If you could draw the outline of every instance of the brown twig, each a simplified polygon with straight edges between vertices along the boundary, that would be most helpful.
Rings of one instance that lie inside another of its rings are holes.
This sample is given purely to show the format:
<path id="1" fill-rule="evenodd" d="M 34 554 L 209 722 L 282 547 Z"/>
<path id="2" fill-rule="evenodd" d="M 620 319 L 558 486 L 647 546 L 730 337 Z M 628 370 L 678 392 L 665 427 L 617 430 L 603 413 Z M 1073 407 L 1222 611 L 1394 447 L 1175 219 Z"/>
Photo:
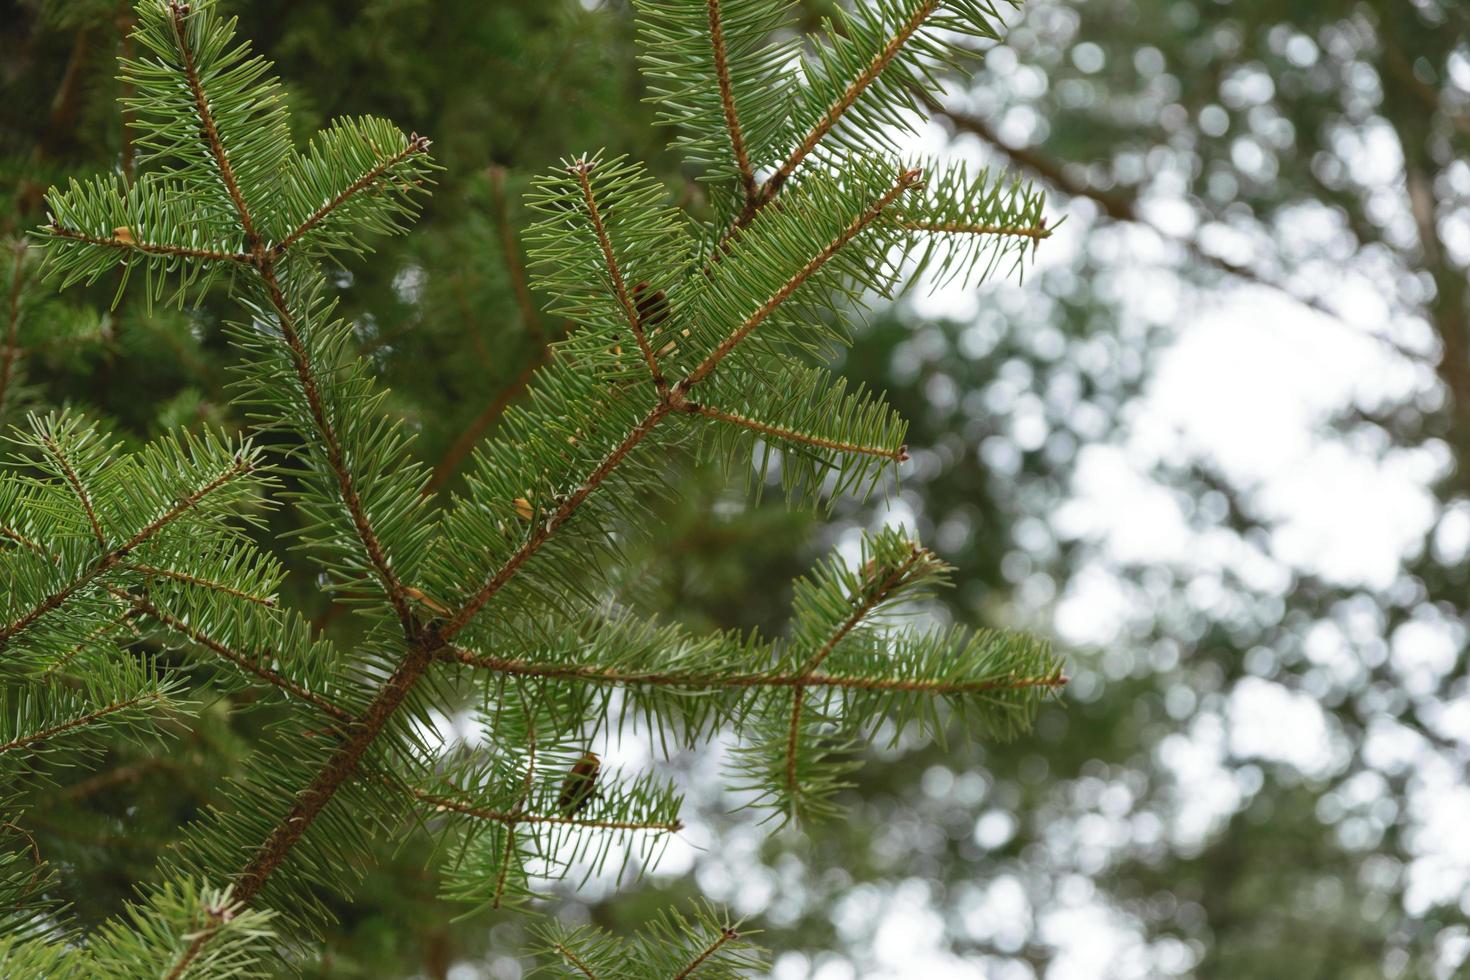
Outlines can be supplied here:
<path id="1" fill-rule="evenodd" d="M 36 606 L 16 620 L 0 628 L 0 647 L 40 618 L 63 604 L 71 595 L 123 561 L 133 549 L 151 538 L 169 524 L 196 506 L 211 493 L 253 469 L 252 464 L 246 459 L 237 459 L 229 469 L 202 487 L 177 501 L 174 506 L 136 533 L 123 544 L 97 559 L 83 574 L 47 596 Z"/>
<path id="2" fill-rule="evenodd" d="M 191 258 L 209 261 L 227 261 L 239 263 L 249 263 L 253 257 L 247 252 L 227 252 L 215 250 L 136 241 L 130 229 L 127 237 L 100 237 L 60 226 L 53 221 L 46 230 L 51 235 L 92 245 L 114 248 L 120 251 L 141 252 L 147 254 Z"/>
<path id="3" fill-rule="evenodd" d="M 568 168 L 577 179 L 616 295 L 657 390 L 661 396 L 667 391 L 667 385 L 643 329 L 643 317 L 630 294 L 617 261 L 591 186 L 590 173 L 594 164 L 584 158 Z"/>
<path id="4" fill-rule="evenodd" d="M 278 258 L 313 228 L 354 196 L 373 185 L 389 170 L 413 156 L 427 152 L 430 142 L 427 138 L 411 133 L 404 149 L 374 165 L 331 199 L 319 207 L 270 249 L 271 256 Z"/>
<path id="5" fill-rule="evenodd" d="M 144 564 L 133 563 L 126 566 L 130 570 L 147 576 L 165 578 L 217 592 L 269 608 L 275 608 L 277 604 L 274 598 L 254 595 L 214 581 L 185 573 Z"/>
<path id="6" fill-rule="evenodd" d="M 571 950 L 560 944 L 555 944 L 555 949 L 560 953 L 582 973 L 589 980 L 597 980 L 596 976 L 586 964 L 574 953 Z"/>
<path id="7" fill-rule="evenodd" d="M 27 246 L 23 240 L 12 245 L 14 259 L 8 299 L 8 320 L 5 349 L 0 355 L 0 416 L 4 413 L 6 400 L 15 362 L 19 355 L 18 340 L 21 292 L 24 281 L 24 262 Z"/>
<path id="8" fill-rule="evenodd" d="M 521 259 L 519 247 L 509 222 L 504 192 L 505 168 L 493 165 L 488 170 L 491 195 L 491 214 L 499 236 L 507 273 L 520 310 L 524 326 L 538 347 L 544 343 L 544 335 L 533 297 L 530 291 L 526 271 Z"/>
<path id="9" fill-rule="evenodd" d="M 739 933 L 732 928 L 726 927 L 721 930 L 721 936 L 711 944 L 698 955 L 683 969 L 672 980 L 686 980 L 694 974 L 695 970 L 718 951 L 724 944 L 739 938 Z"/>
<path id="10" fill-rule="evenodd" d="M 69 721 L 26 735 L 7 743 L 0 744 L 0 755 L 54 738 L 69 731 L 88 726 L 109 716 L 143 704 L 161 701 L 165 696 L 155 690 L 134 697 L 110 703 Z"/>
<path id="11" fill-rule="evenodd" d="M 504 412 L 514 398 L 524 391 L 537 370 L 547 362 L 547 348 L 543 347 L 537 358 L 529 364 L 497 394 L 494 400 L 466 428 L 444 454 L 421 493 L 429 497 L 451 478 L 465 458 L 472 452 L 483 434 Z"/>
<path id="12" fill-rule="evenodd" d="M 977 681 L 939 681 L 886 677 L 850 677 L 814 671 L 794 674 L 758 673 L 726 675 L 673 672 L 628 672 L 598 666 L 540 662 L 478 654 L 449 644 L 439 652 L 437 659 L 508 675 L 553 680 L 569 680 L 631 687 L 644 686 L 672 687 L 692 690 L 726 688 L 792 688 L 801 687 L 910 692 L 944 695 L 971 694 L 1036 687 L 1063 687 L 1068 679 L 1059 673 L 1034 677 L 1009 677 Z"/>
<path id="13" fill-rule="evenodd" d="M 728 62 L 728 55 L 723 30 L 721 0 L 707 0 L 707 10 L 714 65 L 718 82 L 721 104 L 732 149 L 736 162 L 745 202 L 744 211 L 752 211 L 757 205 L 757 189 L 754 171 L 744 139 L 735 103 Z"/>
<path id="14" fill-rule="evenodd" d="M 1037 241 L 1051 237 L 1052 231 L 1043 225 L 1031 226 L 1015 226 L 990 224 L 955 222 L 927 222 L 905 221 L 901 225 L 908 230 L 936 234 L 964 234 L 1030 238 Z"/>
<path id="15" fill-rule="evenodd" d="M 90 497 L 60 446 L 48 435 L 44 435 L 43 440 L 46 447 L 59 466 L 65 479 L 78 499 L 87 518 L 94 537 L 99 547 L 105 551 L 107 547 L 107 539 L 102 529 Z"/>
<path id="16" fill-rule="evenodd" d="M 686 403 L 685 411 L 748 429 L 770 437 L 851 454 L 876 456 L 899 462 L 909 459 L 905 447 L 892 450 L 875 446 L 868 446 L 831 439 L 773 425 L 733 413 L 723 411 L 702 403 Z"/>

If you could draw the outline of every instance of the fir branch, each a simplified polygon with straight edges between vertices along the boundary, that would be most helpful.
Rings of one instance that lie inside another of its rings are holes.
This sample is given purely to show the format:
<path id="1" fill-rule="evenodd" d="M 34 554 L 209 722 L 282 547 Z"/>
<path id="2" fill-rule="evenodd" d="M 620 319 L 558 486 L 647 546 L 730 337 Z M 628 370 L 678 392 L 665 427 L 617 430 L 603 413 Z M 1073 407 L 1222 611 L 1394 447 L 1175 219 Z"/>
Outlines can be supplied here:
<path id="1" fill-rule="evenodd" d="M 135 252 L 159 256 L 169 256 L 221 262 L 251 263 L 252 255 L 242 252 L 230 252 L 160 243 L 139 242 L 133 237 L 131 229 L 121 227 L 114 236 L 106 238 L 64 227 L 53 220 L 45 229 L 51 235 L 97 246 L 112 248 L 125 252 Z"/>
<path id="2" fill-rule="evenodd" d="M 59 658 L 47 666 L 41 676 L 43 680 L 61 669 L 96 640 L 109 633 L 118 626 L 127 622 L 136 613 L 130 608 L 125 608 L 118 616 L 106 622 L 94 629 Z"/>
<path id="3" fill-rule="evenodd" d="M 602 218 L 589 178 L 594 163 L 584 156 L 567 169 L 576 177 L 617 298 L 657 390 L 661 396 L 667 391 L 667 384 L 658 365 L 643 328 L 643 317 L 637 308 L 625 282 Z"/>
<path id="4" fill-rule="evenodd" d="M 942 5 L 942 0 L 924 0 L 914 8 L 911 15 L 890 38 L 888 42 L 831 105 L 785 160 L 760 188 L 758 204 L 763 205 L 770 201 L 844 114 L 852 107 L 867 88 L 880 76 L 909 40 Z"/>
<path id="5" fill-rule="evenodd" d="M 739 938 L 739 934 L 734 928 L 724 927 L 717 939 L 703 950 L 682 970 L 672 980 L 686 980 L 707 960 L 714 955 L 727 943 Z"/>
<path id="6" fill-rule="evenodd" d="M 125 566 L 127 570 L 136 572 L 145 576 L 165 578 L 216 592 L 269 608 L 277 608 L 277 601 L 272 597 L 255 595 L 232 587 L 224 583 L 214 581 L 186 573 L 145 564 L 131 563 Z"/>
<path id="7" fill-rule="evenodd" d="M 721 0 L 707 0 L 709 29 L 715 70 L 718 82 L 721 105 L 744 196 L 743 214 L 752 214 L 757 204 L 757 189 L 754 171 L 745 142 L 738 117 L 730 74 L 721 10 Z"/>
<path id="8" fill-rule="evenodd" d="M 199 72 L 196 66 L 194 54 L 186 36 L 185 18 L 191 11 L 190 4 L 169 0 L 168 6 L 177 45 L 183 64 L 187 84 L 191 94 L 209 152 L 214 161 L 220 178 L 238 214 L 250 252 L 257 261 L 262 258 L 261 240 L 218 131 L 216 121 Z"/>
<path id="9" fill-rule="evenodd" d="M 277 322 L 294 364 L 300 385 L 306 398 L 314 422 L 322 439 L 326 458 L 354 527 L 401 623 L 408 630 L 414 620 L 403 583 L 398 579 L 361 501 L 335 429 L 328 417 L 318 382 L 312 370 L 307 349 L 297 329 L 271 260 L 263 257 L 256 266 L 277 315 Z"/>
<path id="10" fill-rule="evenodd" d="M 208 649 L 222 658 L 288 694 L 322 711 L 338 721 L 349 723 L 353 721 L 352 714 L 321 695 L 311 691 L 264 665 L 265 656 L 252 656 L 235 650 L 199 629 L 161 609 L 146 597 L 131 595 L 119 589 L 108 589 L 117 597 L 129 603 L 136 613 L 145 615 L 171 630 Z"/>
<path id="11" fill-rule="evenodd" d="M 906 191 L 920 184 L 923 174 L 917 170 L 907 170 L 900 174 L 897 182 L 863 213 L 854 219 L 841 234 L 827 245 L 773 294 L 767 301 L 721 342 L 719 346 L 674 387 L 675 401 L 682 401 L 682 396 L 692 387 L 704 378 L 747 336 L 768 317 L 805 282 L 849 242 L 870 225 L 898 198 Z"/>
<path id="12" fill-rule="evenodd" d="M 132 551 L 197 506 L 210 494 L 254 469 L 253 461 L 243 455 L 237 455 L 234 464 L 213 480 L 180 499 L 166 511 L 137 532 L 121 545 L 101 556 L 82 574 L 48 595 L 37 605 L 14 621 L 0 628 L 0 650 L 10 640 L 33 624 L 38 619 L 61 606 L 72 595 L 121 563 Z"/>
<path id="13" fill-rule="evenodd" d="M 194 932 L 192 940 L 170 970 L 165 975 L 164 980 L 182 980 L 189 966 L 205 946 L 232 917 L 230 909 L 211 906 L 205 909 L 205 922 Z"/>
<path id="14" fill-rule="evenodd" d="M 17 530 L 6 525 L 0 524 L 0 537 L 7 538 L 24 547 L 38 554 L 45 554 L 44 549 L 36 542 L 27 537 Z"/>
<path id="15" fill-rule="evenodd" d="M 106 536 L 99 522 L 91 497 L 61 447 L 49 433 L 42 432 L 40 437 L 46 449 L 55 460 L 65 479 L 80 503 L 98 546 L 105 551 L 108 547 Z"/>
<path id="16" fill-rule="evenodd" d="M 889 459 L 895 462 L 904 462 L 909 458 L 905 446 L 895 450 L 876 446 L 869 446 L 835 440 L 769 424 L 737 414 L 723 411 L 703 403 L 689 402 L 685 406 L 685 411 L 754 431 L 763 435 L 787 441 L 805 444 L 844 453 L 875 456 Z"/>
<path id="17" fill-rule="evenodd" d="M 1059 688 L 1065 686 L 1067 678 L 1059 673 L 1034 676 L 958 682 L 887 677 L 835 675 L 821 672 L 728 674 L 624 671 L 599 666 L 530 661 L 479 654 L 457 646 L 447 645 L 436 655 L 439 660 L 511 676 L 584 682 L 626 687 L 664 687 L 690 690 L 732 688 L 833 688 L 855 690 L 906 692 L 939 695 L 962 695 L 1031 688 Z"/>
<path id="18" fill-rule="evenodd" d="M 578 956 L 565 946 L 561 944 L 555 944 L 554 949 L 578 969 L 589 980 L 599 980 L 592 971 Z"/>
<path id="19" fill-rule="evenodd" d="M 514 805 L 510 815 L 512 819 L 506 823 L 506 838 L 505 845 L 498 868 L 495 889 L 491 907 L 496 909 L 500 907 L 507 881 L 515 842 L 515 829 L 520 820 L 534 785 L 536 758 L 536 738 L 534 725 L 528 725 L 528 760 L 522 790 Z"/>
<path id="20" fill-rule="evenodd" d="M 412 133 L 404 149 L 375 165 L 352 182 L 334 197 L 323 204 L 270 249 L 272 257 L 279 258 L 297 241 L 357 194 L 373 186 L 385 173 L 414 156 L 428 152 L 430 141 L 426 138 Z"/>
<path id="21" fill-rule="evenodd" d="M 47 728 L 33 732 L 7 743 L 0 744 L 0 755 L 52 739 L 68 732 L 94 725 L 113 715 L 149 704 L 168 701 L 167 691 L 154 689 L 142 692 L 132 697 L 115 701 L 80 716 Z"/>
<path id="22" fill-rule="evenodd" d="M 961 234 L 1027 238 L 1039 241 L 1051 237 L 1052 231 L 1043 224 L 1031 226 L 1015 226 L 991 224 L 970 224 L 959 222 L 947 222 L 939 223 L 916 221 L 902 221 L 901 226 L 910 231 L 933 234 Z"/>
<path id="23" fill-rule="evenodd" d="M 661 833 L 679 833 L 685 828 L 680 821 L 661 822 L 612 821 L 557 814 L 541 814 L 527 813 L 518 808 L 508 811 L 480 807 L 454 798 L 434 794 L 411 787 L 399 787 L 415 799 L 442 812 L 455 812 L 491 822 L 512 826 L 517 823 L 564 826 L 617 831 L 645 831 Z"/>

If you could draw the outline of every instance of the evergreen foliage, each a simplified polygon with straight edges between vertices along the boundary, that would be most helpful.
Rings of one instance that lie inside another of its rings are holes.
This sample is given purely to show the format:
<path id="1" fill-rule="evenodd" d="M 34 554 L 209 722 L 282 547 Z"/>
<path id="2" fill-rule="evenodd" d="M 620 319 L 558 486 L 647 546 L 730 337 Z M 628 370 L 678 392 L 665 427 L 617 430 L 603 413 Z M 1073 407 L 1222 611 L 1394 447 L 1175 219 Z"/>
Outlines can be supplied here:
<path id="1" fill-rule="evenodd" d="M 646 863 L 679 827 L 677 793 L 655 774 L 596 773 L 596 791 L 569 807 L 565 783 L 595 733 L 634 718 L 663 745 L 696 743 L 728 731 L 742 742 L 730 779 L 775 817 L 822 818 L 878 726 L 939 732 L 942 719 L 959 718 L 991 738 L 1024 732 L 1039 702 L 1065 681 L 1045 645 L 1022 635 L 913 629 L 900 619 L 945 579 L 946 566 L 900 530 L 868 536 L 855 566 L 834 557 L 797 585 L 792 630 L 778 640 L 751 633 L 699 634 L 639 617 L 615 601 L 616 574 L 680 455 L 776 469 L 791 497 L 821 506 L 841 494 L 867 494 L 906 457 L 903 420 L 876 394 L 822 370 L 852 312 L 897 291 L 920 255 L 947 275 L 982 273 L 1046 236 L 1040 195 L 1003 178 L 899 160 L 888 152 L 933 72 L 958 57 L 964 37 L 994 37 L 997 10 L 975 0 L 888 0 L 836 24 L 812 57 L 770 40 L 788 16 L 779 2 L 651 2 L 642 7 L 646 63 L 677 145 L 714 183 L 712 220 L 693 222 L 639 164 L 594 154 L 567 159 L 532 185 L 534 283 L 571 328 L 492 438 L 476 451 L 462 493 L 441 497 L 337 309 L 326 270 L 411 221 L 434 171 L 427 140 L 371 118 L 338 121 L 298 151 L 280 87 L 209 1 L 141 0 L 124 73 L 137 171 L 53 187 L 44 235 L 49 273 L 63 285 L 141 271 L 148 299 L 183 303 L 219 287 L 241 304 L 228 335 L 239 357 L 234 393 L 263 440 L 167 435 L 132 451 L 71 412 L 29 418 L 0 479 L 0 651 L 6 683 L 0 762 L 21 781 L 44 778 L 47 766 L 84 762 L 89 737 L 122 729 L 148 738 L 203 705 L 185 690 L 260 690 L 272 713 L 267 742 L 206 818 L 193 823 L 127 915 L 80 941 L 41 902 L 45 869 L 25 874 L 23 831 L 11 839 L 0 899 L 23 927 L 2 953 L 27 970 L 168 977 L 253 975 L 276 943 L 307 943 L 336 896 L 351 895 L 375 842 L 422 822 L 445 840 L 444 892 L 475 906 L 525 903 L 541 881 L 639 856 Z M 629 947 L 591 931 L 546 932 L 545 944 L 587 975 L 732 975 L 752 962 L 733 928 L 701 911 L 691 923 L 675 915 Z M 274 506 L 293 507 L 322 588 L 359 615 L 364 633 L 349 650 L 319 636 L 279 599 L 282 565 L 256 542 Z M 486 745 L 446 756 L 432 738 L 436 716 L 473 691 Z M 138 657 L 140 636 L 168 650 L 168 657 Z"/>

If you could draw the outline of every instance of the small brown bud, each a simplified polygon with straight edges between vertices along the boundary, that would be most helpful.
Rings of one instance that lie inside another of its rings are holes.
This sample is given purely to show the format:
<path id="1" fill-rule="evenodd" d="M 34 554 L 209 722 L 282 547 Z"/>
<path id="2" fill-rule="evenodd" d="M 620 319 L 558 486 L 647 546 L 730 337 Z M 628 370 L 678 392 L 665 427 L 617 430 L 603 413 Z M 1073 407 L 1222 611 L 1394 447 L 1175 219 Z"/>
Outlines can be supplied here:
<path id="1" fill-rule="evenodd" d="M 115 241 L 130 245 L 135 244 L 135 240 L 128 226 L 119 226 L 113 229 L 113 237 Z"/>
<path id="2" fill-rule="evenodd" d="M 594 753 L 588 750 L 573 766 L 564 782 L 557 806 L 559 811 L 563 816 L 570 817 L 581 811 L 591 800 L 601 766 L 600 758 Z"/>
<path id="3" fill-rule="evenodd" d="M 513 503 L 517 514 L 523 519 L 528 521 L 534 518 L 535 509 L 527 497 L 519 497 L 514 499 Z"/>

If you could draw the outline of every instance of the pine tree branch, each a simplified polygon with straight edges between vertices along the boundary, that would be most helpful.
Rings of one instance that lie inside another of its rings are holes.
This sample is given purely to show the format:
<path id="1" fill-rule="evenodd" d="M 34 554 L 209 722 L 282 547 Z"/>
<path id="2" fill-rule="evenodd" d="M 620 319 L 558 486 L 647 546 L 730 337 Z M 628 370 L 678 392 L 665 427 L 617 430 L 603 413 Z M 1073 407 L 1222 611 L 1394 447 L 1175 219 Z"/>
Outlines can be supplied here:
<path id="1" fill-rule="evenodd" d="M 159 691 L 149 691 L 134 697 L 114 702 L 66 722 L 26 735 L 7 743 L 0 744 L 0 755 L 36 744 L 56 737 L 67 732 L 92 725 L 112 715 L 146 704 L 165 700 L 165 695 Z"/>
<path id="2" fill-rule="evenodd" d="M 596 976 L 586 964 L 564 945 L 558 943 L 554 945 L 555 949 L 572 964 L 589 980 L 599 980 Z"/>
<path id="3" fill-rule="evenodd" d="M 689 389 L 702 380 L 747 336 L 843 247 L 877 219 L 901 194 L 920 183 L 923 174 L 918 170 L 908 170 L 899 175 L 898 181 L 862 214 L 855 218 L 840 235 L 826 246 L 774 294 L 754 313 L 721 342 L 719 346 L 674 387 L 675 401 L 682 402 L 682 397 Z"/>
<path id="4" fill-rule="evenodd" d="M 189 945 L 165 976 L 164 980 L 182 980 L 189 966 L 208 942 L 230 919 L 229 910 L 212 908 L 206 910 L 205 922 L 195 934 Z"/>
<path id="5" fill-rule="evenodd" d="M 216 592 L 269 608 L 276 608 L 278 604 L 274 598 L 259 596 L 239 590 L 225 584 L 185 573 L 149 565 L 135 563 L 124 566 L 129 570 L 151 577 L 165 578 Z"/>
<path id="6" fill-rule="evenodd" d="M 270 249 L 272 258 L 279 258 L 304 235 L 357 194 L 371 187 L 389 170 L 415 155 L 427 152 L 430 142 L 427 138 L 412 133 L 404 149 L 369 169 L 331 199 L 322 205 Z"/>
<path id="7" fill-rule="evenodd" d="M 352 713 L 338 706 L 326 698 L 301 686 L 263 664 L 267 657 L 249 655 L 233 649 L 199 629 L 161 609 L 145 597 L 131 595 L 123 590 L 108 589 L 117 597 L 129 603 L 135 612 L 149 617 L 169 629 L 210 650 L 220 657 L 288 694 L 322 711 L 338 721 L 349 723 L 353 721 Z"/>
<path id="8" fill-rule="evenodd" d="M 5 525 L 0 525 L 0 537 L 7 538 L 24 547 L 38 554 L 45 554 L 43 548 L 37 543 L 13 528 Z"/>
<path id="9" fill-rule="evenodd" d="M 598 206 L 595 200 L 589 177 L 593 164 L 584 157 L 568 169 L 577 179 L 617 297 L 649 371 L 655 386 L 662 397 L 667 390 L 667 384 L 658 365 L 643 328 L 643 317 L 638 310 L 630 294 L 618 264 Z"/>
<path id="10" fill-rule="evenodd" d="M 130 608 L 124 608 L 119 615 L 93 630 L 58 659 L 46 667 L 41 676 L 44 680 L 61 669 L 85 649 L 92 642 L 105 635 L 118 626 L 128 621 L 136 613 Z"/>
<path id="11" fill-rule="evenodd" d="M 59 607 L 76 592 L 121 563 L 133 549 L 150 539 L 174 521 L 195 507 L 210 494 L 253 469 L 252 461 L 238 456 L 235 463 L 218 477 L 178 501 L 164 513 L 136 533 L 123 544 L 101 556 L 81 575 L 47 596 L 33 608 L 18 619 L 0 629 L 0 650 L 14 637 L 43 616 Z"/>
<path id="12" fill-rule="evenodd" d="M 237 896 L 242 905 L 251 902 L 345 781 L 355 772 L 362 756 L 449 639 L 460 632 L 588 498 L 694 386 L 804 282 L 874 220 L 897 196 L 920 180 L 918 170 L 902 173 L 898 182 L 768 300 L 699 367 L 700 375 L 689 375 L 673 389 L 602 460 L 578 488 L 564 498 L 555 511 L 535 529 L 525 542 L 454 615 L 431 627 L 421 627 L 410 611 L 404 623 L 412 636 L 404 658 L 313 779 L 296 797 L 296 802 L 239 873 Z"/>
<path id="13" fill-rule="evenodd" d="M 534 725 L 528 728 L 529 748 L 529 756 L 522 790 L 511 812 L 512 819 L 506 823 L 506 840 L 498 870 L 494 896 L 490 907 L 499 909 L 508 878 L 510 863 L 513 856 L 516 826 L 522 816 L 534 784 L 536 756 L 536 741 Z"/>
<path id="14" fill-rule="evenodd" d="M 237 876 L 236 897 L 241 904 L 248 904 L 261 889 L 342 785 L 356 770 L 363 755 L 431 662 L 435 651 L 443 642 L 434 631 L 429 631 L 415 638 L 403 659 L 360 717 L 353 722 L 345 739 L 337 746 L 314 778 L 296 797 L 296 802 Z"/>
<path id="15" fill-rule="evenodd" d="M 357 535 L 398 617 L 407 632 L 414 620 L 403 583 L 396 576 L 358 493 L 335 429 L 327 415 L 319 385 L 310 365 L 309 356 L 276 275 L 274 265 L 269 259 L 261 259 L 256 266 L 264 283 L 284 340 L 291 353 L 300 385 L 306 398 L 314 422 L 322 439 L 328 465 L 333 474 Z"/>
<path id="16" fill-rule="evenodd" d="M 793 700 L 786 747 L 786 780 L 788 792 L 793 799 L 797 796 L 797 752 L 805 687 L 801 680 L 815 672 L 849 633 L 854 629 L 903 582 L 906 574 L 928 553 L 914 545 L 909 556 L 894 568 L 875 586 L 849 598 L 857 606 L 846 620 L 832 633 L 824 644 L 802 668 L 793 692 Z"/>
<path id="17" fill-rule="evenodd" d="M 909 40 L 941 6 L 941 0 L 923 0 L 883 48 L 834 102 L 786 159 L 762 186 L 759 194 L 761 206 L 769 202 L 792 175 L 798 167 L 865 91 L 882 73 Z"/>
<path id="18" fill-rule="evenodd" d="M 455 798 L 429 793 L 413 787 L 401 785 L 397 787 L 413 798 L 442 812 L 454 812 L 505 825 L 523 824 L 568 826 L 593 829 L 627 831 L 645 831 L 663 833 L 679 833 L 685 828 L 680 821 L 662 822 L 611 821 L 554 814 L 536 814 L 517 809 L 506 811 L 477 806 Z"/>
<path id="19" fill-rule="evenodd" d="M 881 457 L 903 463 L 909 459 L 905 446 L 895 450 L 835 440 L 773 425 L 740 415 L 719 410 L 704 403 L 687 402 L 684 411 L 751 430 L 770 437 L 851 454 Z"/>
<path id="20" fill-rule="evenodd" d="M 176 40 L 185 70 L 186 80 L 195 105 L 209 151 L 215 162 L 219 175 L 238 214 L 250 253 L 257 261 L 263 256 L 261 240 L 218 131 L 215 118 L 194 60 L 194 54 L 186 37 L 185 18 L 191 11 L 189 4 L 173 0 L 168 1 Z"/>
<path id="21" fill-rule="evenodd" d="M 714 65 L 718 81 L 720 99 L 733 154 L 736 160 L 744 198 L 743 214 L 753 213 L 757 203 L 757 189 L 754 171 L 744 139 L 736 108 L 729 68 L 727 48 L 723 30 L 721 0 L 707 0 L 708 18 Z"/>
<path id="22" fill-rule="evenodd" d="M 940 234 L 964 234 L 1029 238 L 1038 241 L 1052 236 L 1052 231 L 1043 224 L 1035 226 L 1014 226 L 990 224 L 969 224 L 960 222 L 932 223 L 909 221 L 902 221 L 902 226 L 909 230 L 925 233 Z"/>
<path id="23" fill-rule="evenodd" d="M 701 965 L 718 951 L 724 944 L 739 938 L 739 933 L 732 928 L 726 927 L 721 930 L 721 936 L 707 947 L 673 978 L 673 980 L 688 980 Z"/>
<path id="24" fill-rule="evenodd" d="M 42 434 L 42 440 L 46 448 L 56 461 L 66 481 L 76 496 L 87 518 L 94 537 L 99 547 L 105 551 L 108 547 L 106 537 L 100 524 L 91 498 L 62 449 L 49 434 Z"/>
<path id="25" fill-rule="evenodd" d="M 698 673 L 624 671 L 591 665 L 575 665 L 488 656 L 449 645 L 439 651 L 437 659 L 511 676 L 574 681 L 629 687 L 667 687 L 693 690 L 731 688 L 793 688 L 804 687 L 925 693 L 939 695 L 961 695 L 1039 687 L 1061 688 L 1068 679 L 1061 674 L 976 681 L 936 681 L 889 677 L 856 677 L 827 674 L 817 671 L 794 673 L 702 674 Z"/>
<path id="26" fill-rule="evenodd" d="M 245 264 L 253 260 L 249 253 L 236 253 L 166 244 L 140 242 L 133 238 L 131 229 L 119 229 L 119 234 L 109 238 L 100 237 L 64 227 L 52 221 L 46 229 L 52 235 L 93 245 L 113 248 L 120 251 L 198 259 L 206 261 L 225 261 Z M 128 232 L 125 238 L 121 232 Z"/>

